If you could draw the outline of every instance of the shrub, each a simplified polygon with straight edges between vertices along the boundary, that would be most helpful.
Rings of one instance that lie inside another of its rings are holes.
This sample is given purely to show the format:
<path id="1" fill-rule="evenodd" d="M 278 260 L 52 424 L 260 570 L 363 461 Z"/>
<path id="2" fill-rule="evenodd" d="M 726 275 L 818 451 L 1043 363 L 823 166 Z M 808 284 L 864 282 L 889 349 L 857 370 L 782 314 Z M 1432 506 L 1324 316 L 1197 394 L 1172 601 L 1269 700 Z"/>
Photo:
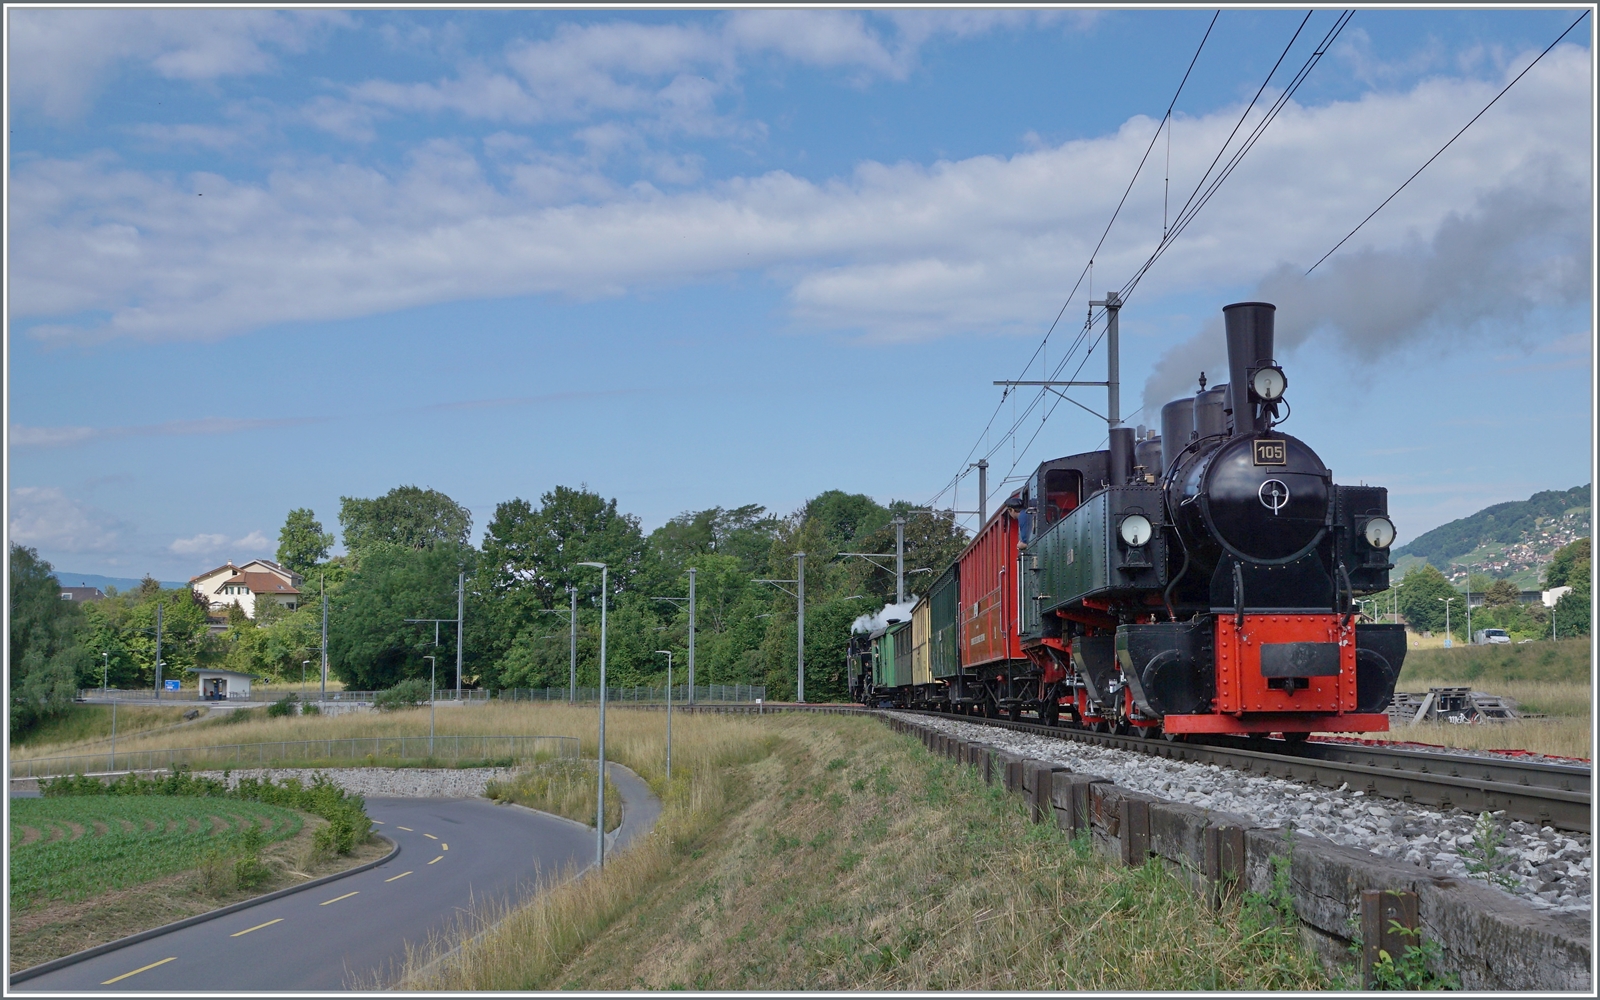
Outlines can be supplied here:
<path id="1" fill-rule="evenodd" d="M 284 717 L 293 715 L 295 711 L 295 706 L 298 700 L 296 695 L 292 692 L 267 706 L 266 712 L 269 717 Z"/>
<path id="2" fill-rule="evenodd" d="M 381 711 L 389 711 L 416 706 L 427 703 L 430 693 L 429 682 L 420 678 L 413 678 L 401 682 L 388 689 L 378 692 L 374 698 L 374 706 Z"/>
<path id="3" fill-rule="evenodd" d="M 313 702 L 302 703 L 300 713 L 302 716 L 313 715 L 320 715 L 321 711 L 320 704 Z"/>

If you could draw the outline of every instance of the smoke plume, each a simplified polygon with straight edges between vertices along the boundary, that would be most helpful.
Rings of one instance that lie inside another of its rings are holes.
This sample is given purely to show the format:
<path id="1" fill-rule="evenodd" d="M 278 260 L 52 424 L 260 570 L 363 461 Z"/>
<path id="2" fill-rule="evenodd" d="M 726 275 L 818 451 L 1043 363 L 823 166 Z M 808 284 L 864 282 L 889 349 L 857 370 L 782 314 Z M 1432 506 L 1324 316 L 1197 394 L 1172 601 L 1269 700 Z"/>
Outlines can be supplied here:
<path id="1" fill-rule="evenodd" d="M 1313 336 L 1330 337 L 1355 357 L 1372 360 L 1434 337 L 1475 335 L 1515 326 L 1537 308 L 1587 303 L 1590 293 L 1591 246 L 1589 197 L 1584 183 L 1547 169 L 1540 177 L 1497 189 L 1480 198 L 1471 213 L 1448 215 L 1428 243 L 1414 238 L 1394 250 L 1341 250 L 1306 277 L 1303 265 L 1282 264 L 1260 281 L 1249 299 L 1276 304 L 1276 353 L 1280 361 Z M 1201 369 L 1214 384 L 1227 378 L 1221 304 L 1198 334 L 1164 353 L 1143 389 L 1147 412 L 1157 413 L 1166 401 L 1191 392 Z"/>

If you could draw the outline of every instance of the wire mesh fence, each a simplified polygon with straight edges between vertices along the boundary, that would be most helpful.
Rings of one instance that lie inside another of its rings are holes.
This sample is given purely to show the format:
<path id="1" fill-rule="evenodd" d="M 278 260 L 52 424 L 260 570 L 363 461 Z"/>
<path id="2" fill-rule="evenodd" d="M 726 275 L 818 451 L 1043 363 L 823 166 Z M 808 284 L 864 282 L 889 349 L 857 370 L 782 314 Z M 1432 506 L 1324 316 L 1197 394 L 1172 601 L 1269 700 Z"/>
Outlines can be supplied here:
<path id="1" fill-rule="evenodd" d="M 521 763 L 579 758 L 579 743 L 576 737 L 464 735 L 372 737 L 231 744 L 214 746 L 102 752 L 10 761 L 10 778 L 59 776 L 64 774 L 156 770 L 183 767 L 198 770 L 250 767 L 331 766 L 389 766 L 430 760 L 445 765 L 468 761 L 509 760 Z"/>
<path id="2" fill-rule="evenodd" d="M 766 687 L 758 685 L 713 685 L 694 685 L 692 700 L 688 685 L 673 685 L 672 700 L 675 704 L 699 703 L 753 703 L 766 700 Z M 570 688 L 565 686 L 527 689 L 508 689 L 494 692 L 495 699 L 509 701 L 528 701 L 597 703 L 599 699 L 599 687 L 577 687 L 575 696 Z M 607 685 L 607 702 L 623 704 L 649 704 L 666 702 L 667 686 L 615 686 Z"/>

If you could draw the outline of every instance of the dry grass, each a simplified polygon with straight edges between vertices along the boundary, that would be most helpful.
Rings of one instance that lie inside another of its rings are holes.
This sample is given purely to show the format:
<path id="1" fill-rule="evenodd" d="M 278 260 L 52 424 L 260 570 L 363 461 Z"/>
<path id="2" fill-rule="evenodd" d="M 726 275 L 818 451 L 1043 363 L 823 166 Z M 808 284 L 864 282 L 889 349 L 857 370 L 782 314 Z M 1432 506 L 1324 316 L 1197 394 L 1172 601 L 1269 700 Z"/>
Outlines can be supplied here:
<path id="1" fill-rule="evenodd" d="M 616 857 L 605 870 L 547 891 L 527 907 L 461 928 L 478 939 L 428 966 L 443 946 L 413 955 L 406 987 L 445 991 L 553 989 L 881 990 L 986 989 L 1114 990 L 1324 988 L 1327 982 L 1289 934 L 1236 911 L 1215 915 L 1157 863 L 1138 870 L 1119 869 L 1049 825 L 1030 824 L 1019 801 L 871 719 L 786 716 L 763 720 L 696 719 L 707 740 L 723 729 L 728 765 L 691 767 L 692 780 L 675 785 L 658 829 L 647 841 Z"/>
<path id="2" fill-rule="evenodd" d="M 72 752 L 61 748 L 80 748 L 97 747 L 110 739 L 114 712 L 109 705 L 75 705 L 64 715 L 47 721 L 17 737 L 10 749 L 12 758 L 38 756 L 42 747 L 50 753 Z M 184 705 L 180 707 L 117 706 L 115 722 L 118 742 L 155 729 L 173 727 L 184 722 L 182 715 L 198 706 Z M 202 715 L 208 710 L 203 706 L 199 706 Z"/>
<path id="3" fill-rule="evenodd" d="M 1414 742 L 1467 749 L 1486 750 L 1525 750 L 1535 753 L 1589 760 L 1592 755 L 1592 726 L 1588 718 L 1555 717 L 1546 719 L 1519 720 L 1506 723 L 1470 725 L 1433 722 L 1413 726 L 1401 725 L 1387 732 L 1361 734 L 1366 738 L 1384 741 Z"/>
<path id="4" fill-rule="evenodd" d="M 124 739 L 119 734 L 117 752 L 244 743 L 428 735 L 430 714 L 425 707 L 385 713 L 370 712 L 330 716 L 291 716 L 271 718 L 259 711 L 242 721 L 230 722 L 221 718 L 162 733 Z M 435 715 L 438 736 L 477 735 L 569 736 L 579 738 L 582 756 L 593 759 L 597 751 L 597 720 L 595 707 L 572 707 L 560 703 L 492 702 L 482 705 L 439 707 Z M 665 718 L 662 712 L 614 708 L 608 711 L 607 758 L 624 764 L 647 779 L 660 794 L 664 782 Z M 681 755 L 695 753 L 694 727 L 708 717 L 674 714 L 674 772 L 679 768 Z M 71 752 L 59 746 L 40 745 L 12 755 L 15 760 Z"/>
<path id="5" fill-rule="evenodd" d="M 392 846 L 375 838 L 347 856 L 318 853 L 313 846 L 315 831 L 327 821 L 308 815 L 298 836 L 264 847 L 259 855 L 270 873 L 267 881 L 249 890 L 208 890 L 204 865 L 128 888 L 102 893 L 83 900 L 51 903 L 10 914 L 10 969 L 16 971 L 134 933 L 359 865 L 387 853 Z"/>
<path id="6" fill-rule="evenodd" d="M 1432 686 L 1464 686 L 1515 700 L 1522 712 L 1542 714 L 1547 718 L 1490 724 L 1462 725 L 1446 723 L 1424 723 L 1414 727 L 1402 725 L 1389 732 L 1364 734 L 1373 739 L 1410 741 L 1481 750 L 1524 750 L 1549 755 L 1591 759 L 1593 739 L 1593 689 L 1590 676 L 1590 648 L 1587 640 L 1564 640 L 1560 642 L 1458 648 L 1408 656 L 1397 689 L 1422 693 Z"/>
<path id="7" fill-rule="evenodd" d="M 508 780 L 488 782 L 484 795 L 490 799 L 511 802 L 594 826 L 597 810 L 596 769 L 592 761 L 555 760 L 538 763 L 521 770 Z M 620 827 L 622 814 L 621 795 L 608 777 L 606 781 L 606 828 L 608 832 Z"/>

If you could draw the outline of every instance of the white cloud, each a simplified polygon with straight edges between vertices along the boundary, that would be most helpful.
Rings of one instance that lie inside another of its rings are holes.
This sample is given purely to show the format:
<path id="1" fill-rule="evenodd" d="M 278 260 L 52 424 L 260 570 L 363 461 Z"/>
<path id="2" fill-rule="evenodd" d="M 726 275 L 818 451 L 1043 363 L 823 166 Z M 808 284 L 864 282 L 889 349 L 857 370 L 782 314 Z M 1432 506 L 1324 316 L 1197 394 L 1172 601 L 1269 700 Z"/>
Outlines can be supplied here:
<path id="1" fill-rule="evenodd" d="M 272 552 L 275 546 L 260 530 L 256 530 L 241 538 L 230 540 L 226 534 L 200 533 L 189 538 L 174 540 L 169 546 L 170 551 L 179 555 L 204 555 L 228 548 L 244 550 L 250 552 Z"/>
<path id="2" fill-rule="evenodd" d="M 54 487 L 16 487 L 11 490 L 8 517 L 9 538 L 11 542 L 48 551 L 73 554 L 110 552 L 119 548 L 119 536 L 122 526 L 106 513 L 67 497 L 61 489 Z"/>
<path id="3" fill-rule="evenodd" d="M 328 11 L 76 9 L 19 9 L 7 11 L 9 22 L 8 80 L 14 98 L 55 118 L 71 118 L 83 113 L 104 79 L 123 63 L 141 63 L 166 78 L 198 81 L 270 71 L 277 63 L 271 51 L 301 52 L 329 26 L 354 24 L 347 13 Z"/>
<path id="4" fill-rule="evenodd" d="M 859 85 L 877 78 L 906 79 L 922 46 L 937 36 L 962 37 L 1056 18 L 1024 12 L 955 11 L 895 12 L 874 18 L 857 12 L 830 10 L 739 10 L 711 23 L 645 24 L 627 21 L 562 25 L 544 39 L 514 39 L 505 46 L 502 70 L 479 60 L 465 61 L 454 76 L 430 82 L 399 82 L 375 79 L 348 88 L 346 101 L 322 97 L 306 110 L 310 121 L 338 135 L 353 134 L 347 120 L 375 107 L 395 112 L 455 115 L 518 124 L 589 120 L 602 115 L 627 115 L 651 120 L 660 128 L 692 134 L 727 134 L 751 129 L 724 119 L 714 102 L 736 90 L 738 75 L 749 60 L 774 55 L 795 64 L 849 72 Z"/>
<path id="5" fill-rule="evenodd" d="M 234 546 L 250 551 L 265 551 L 269 552 L 275 550 L 275 543 L 268 539 L 261 530 L 255 530 L 247 535 L 234 541 Z"/>
<path id="6" fill-rule="evenodd" d="M 169 549 L 176 554 L 185 555 L 194 555 L 210 553 L 226 546 L 229 541 L 227 535 L 201 533 L 186 539 L 177 539 L 170 544 Z"/>
<path id="7" fill-rule="evenodd" d="M 152 340 L 225 336 L 280 322 L 355 316 L 450 300 L 545 293 L 592 298 L 754 269 L 789 288 L 792 314 L 802 324 L 896 338 L 1037 328 L 1059 308 L 1156 125 L 1135 117 L 1114 134 L 1003 157 L 984 156 L 929 165 L 864 163 L 850 176 L 817 184 L 780 171 L 667 195 L 646 183 L 620 190 L 586 164 L 525 151 L 511 136 L 494 141 L 485 159 L 460 143 L 433 141 L 417 148 L 404 168 L 391 173 L 347 164 L 283 167 L 258 184 L 202 174 L 180 179 L 126 169 L 106 158 L 33 161 L 12 174 L 12 313 L 44 338 L 129 337 Z M 1311 263 L 1420 164 L 1499 88 L 1492 83 L 1435 78 L 1403 93 L 1376 93 L 1319 108 L 1287 107 L 1228 183 L 1146 280 L 1139 295 L 1254 282 L 1284 262 Z M 1570 202 L 1563 185 L 1590 176 L 1589 52 L 1565 45 L 1553 52 L 1340 254 L 1429 244 L 1447 222 L 1492 192 L 1527 187 L 1533 201 L 1587 219 L 1588 204 Z M 1162 224 L 1161 175 L 1150 171 L 1135 189 L 1096 265 L 1096 291 L 1131 274 L 1159 238 Z M 1236 107 L 1175 125 L 1172 176 L 1175 203 L 1193 185 L 1234 123 Z M 694 46 L 688 36 L 654 36 L 660 65 Z M 599 65 L 624 46 L 595 36 L 585 57 Z M 111 316 L 104 326 L 83 328 L 59 318 L 96 309 Z M 693 161 L 660 162 L 665 179 L 693 177 Z M 628 142 L 621 132 L 596 142 Z"/>

